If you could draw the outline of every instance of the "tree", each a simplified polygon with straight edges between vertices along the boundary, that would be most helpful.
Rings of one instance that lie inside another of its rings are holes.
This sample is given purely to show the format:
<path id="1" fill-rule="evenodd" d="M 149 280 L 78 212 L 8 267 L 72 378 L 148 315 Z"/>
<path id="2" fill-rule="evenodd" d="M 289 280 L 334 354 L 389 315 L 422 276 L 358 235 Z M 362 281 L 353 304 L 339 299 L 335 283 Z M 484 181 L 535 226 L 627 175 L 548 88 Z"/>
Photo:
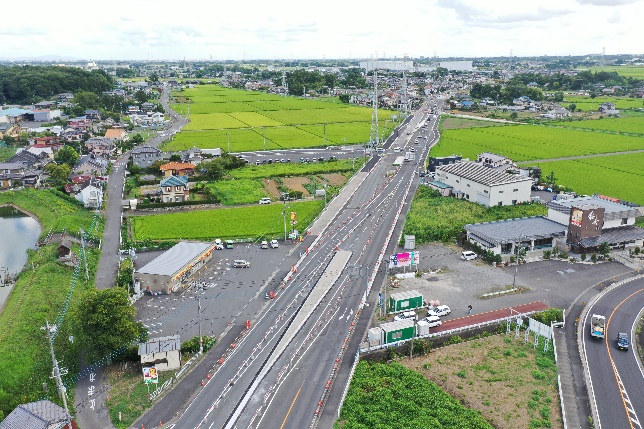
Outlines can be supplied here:
<path id="1" fill-rule="evenodd" d="M 181 160 L 181 155 L 177 154 L 172 154 L 169 159 L 169 162 L 180 162 Z"/>
<path id="2" fill-rule="evenodd" d="M 155 72 L 152 72 L 148 78 L 149 82 L 153 83 L 157 83 L 159 81 L 159 77 L 157 73 Z"/>
<path id="3" fill-rule="evenodd" d="M 87 91 L 79 92 L 79 93 L 75 94 L 73 101 L 76 105 L 84 110 L 87 109 L 97 109 L 99 106 L 99 96 L 95 93 Z"/>
<path id="4" fill-rule="evenodd" d="M 144 103 L 148 101 L 148 97 L 146 93 L 144 91 L 140 90 L 137 90 L 134 95 L 134 99 L 139 103 Z"/>
<path id="5" fill-rule="evenodd" d="M 510 118 L 513 120 L 516 120 L 518 118 L 518 114 L 517 112 L 513 112 L 510 114 Z"/>
<path id="6" fill-rule="evenodd" d="M 71 167 L 66 164 L 58 164 L 50 162 L 45 166 L 44 171 L 49 174 L 52 182 L 55 186 L 59 186 L 64 184 L 68 182 L 68 178 L 71 172 Z"/>
<path id="7" fill-rule="evenodd" d="M 158 160 L 153 163 L 147 168 L 147 171 L 153 174 L 159 174 L 161 165 L 163 165 L 167 163 L 167 161 L 165 160 Z"/>
<path id="8" fill-rule="evenodd" d="M 54 158 L 57 164 L 61 164 L 63 163 L 69 165 L 72 169 L 77 162 L 79 158 L 79 154 L 70 146 L 66 145 L 57 152 Z"/>
<path id="9" fill-rule="evenodd" d="M 599 246 L 599 253 L 605 258 L 609 256 L 610 250 L 610 244 L 607 242 L 602 242 Z"/>
<path id="10" fill-rule="evenodd" d="M 144 138 L 138 133 L 132 136 L 131 136 L 129 140 L 135 145 L 139 144 L 144 142 Z"/>
<path id="11" fill-rule="evenodd" d="M 351 96 L 350 94 L 340 94 L 339 96 L 339 100 L 343 103 L 349 104 L 348 103 L 350 102 Z"/>
<path id="12" fill-rule="evenodd" d="M 555 176 L 554 171 L 550 171 L 552 172 L 545 177 L 546 184 L 550 186 L 550 187 L 554 187 L 556 183 L 556 179 L 557 180 Z"/>
<path id="13" fill-rule="evenodd" d="M 571 112 L 575 112 L 575 111 L 577 107 L 575 103 L 570 103 L 572 104 L 569 104 L 568 108 L 570 111 Z"/>
<path id="14" fill-rule="evenodd" d="M 147 331 L 140 322 L 135 321 L 136 309 L 130 304 L 127 289 L 116 287 L 111 289 L 101 290 L 91 289 L 83 295 L 73 313 L 75 328 L 75 338 L 81 346 L 85 354 L 85 360 L 91 364 L 107 356 L 112 352 L 122 347 L 127 346 L 136 341 L 145 341 L 147 337 Z"/>

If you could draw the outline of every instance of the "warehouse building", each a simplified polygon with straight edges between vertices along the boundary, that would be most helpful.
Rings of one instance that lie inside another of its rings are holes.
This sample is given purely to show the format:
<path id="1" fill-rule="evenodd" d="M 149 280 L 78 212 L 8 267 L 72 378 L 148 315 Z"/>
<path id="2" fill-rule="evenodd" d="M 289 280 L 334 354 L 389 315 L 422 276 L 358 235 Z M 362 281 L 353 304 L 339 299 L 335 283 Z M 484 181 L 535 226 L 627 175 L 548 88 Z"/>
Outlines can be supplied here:
<path id="1" fill-rule="evenodd" d="M 182 285 L 192 280 L 195 276 L 212 259 L 212 253 L 215 248 L 215 243 L 191 242 L 180 242 L 141 268 L 135 271 L 134 275 L 135 283 L 142 290 L 154 293 L 163 293 L 168 294 L 177 290 Z"/>
<path id="2" fill-rule="evenodd" d="M 496 206 L 513 205 L 531 201 L 531 194 L 532 178 L 516 174 L 511 174 L 485 166 L 479 163 L 471 162 L 458 162 L 453 164 L 444 165 L 435 167 L 436 175 L 435 181 L 451 187 L 451 192 L 455 197 L 481 204 L 487 207 Z M 430 182 L 429 186 L 440 190 L 437 186 L 433 186 Z"/>

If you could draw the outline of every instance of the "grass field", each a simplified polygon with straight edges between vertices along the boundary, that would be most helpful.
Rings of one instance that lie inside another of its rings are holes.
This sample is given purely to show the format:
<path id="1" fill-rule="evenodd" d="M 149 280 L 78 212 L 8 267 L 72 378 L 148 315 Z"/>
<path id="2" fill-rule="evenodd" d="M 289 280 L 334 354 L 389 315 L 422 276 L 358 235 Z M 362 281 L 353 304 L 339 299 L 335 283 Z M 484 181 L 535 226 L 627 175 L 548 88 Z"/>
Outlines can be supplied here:
<path id="1" fill-rule="evenodd" d="M 338 172 L 346 172 L 358 169 L 362 167 L 363 159 L 356 158 L 355 165 L 353 165 L 353 160 L 349 159 L 342 159 L 334 161 L 328 161 L 312 163 L 287 163 L 255 165 L 248 165 L 239 169 L 231 170 L 229 176 L 238 179 L 252 179 L 293 176 L 302 176 Z"/>
<path id="2" fill-rule="evenodd" d="M 214 85 L 202 85 L 173 95 L 183 97 L 190 102 L 172 104 L 174 109 L 185 116 L 189 114 L 190 121 L 185 129 L 164 146 L 165 151 L 183 150 L 193 147 L 208 148 L 219 147 L 228 151 L 228 137 L 231 152 L 270 149 L 310 147 L 318 147 L 327 144 L 362 143 L 369 140 L 371 119 L 371 108 L 339 103 L 335 98 L 323 99 L 308 99 L 292 97 L 282 97 L 270 94 L 224 88 Z M 380 109 L 379 114 L 381 132 L 384 137 L 388 136 L 395 126 L 389 119 L 396 112 Z M 326 141 L 323 135 L 326 123 Z"/>
<path id="3" fill-rule="evenodd" d="M 427 355 L 410 360 L 405 359 L 400 362 L 408 368 L 418 372 L 431 382 L 435 383 L 444 391 L 480 414 L 497 429 L 536 428 L 563 428 L 557 388 L 557 371 L 551 346 L 549 353 L 544 353 L 541 343 L 535 350 L 533 346 L 532 336 L 528 343 L 523 342 L 523 334 L 518 340 L 512 335 L 495 335 L 489 337 L 448 346 L 433 350 Z M 470 427 L 464 426 L 446 425 L 442 427 Z"/>
<path id="4" fill-rule="evenodd" d="M 602 130 L 619 133 L 640 134 L 644 134 L 644 118 L 640 117 L 622 117 L 618 118 L 606 118 L 594 120 L 577 121 L 569 122 L 561 122 L 553 125 L 569 128 L 588 130 Z"/>
<path id="5" fill-rule="evenodd" d="M 605 102 L 615 103 L 617 109 L 635 109 L 644 107 L 644 100 L 642 99 L 623 97 L 599 96 L 593 99 L 589 96 L 581 96 L 565 95 L 562 105 L 566 105 L 570 103 L 575 103 L 577 108 L 579 108 L 583 111 L 597 111 L 600 105 Z"/>
<path id="6" fill-rule="evenodd" d="M 207 184 L 206 187 L 211 188 L 214 192 L 215 196 L 220 200 L 222 204 L 227 206 L 249 204 L 256 204 L 262 198 L 267 196 L 263 186 L 259 180 L 251 179 L 238 179 L 234 180 L 220 180 L 216 182 Z"/>
<path id="7" fill-rule="evenodd" d="M 577 193 L 590 195 L 598 193 L 632 202 L 637 204 L 644 205 L 644 153 L 635 153 L 637 154 L 620 155 L 564 161 L 556 161 L 538 164 L 544 174 L 548 174 L 553 170 L 558 183 L 571 188 Z"/>
<path id="8" fill-rule="evenodd" d="M 283 236 L 283 204 L 268 204 L 255 206 L 165 214 L 135 217 L 131 218 L 134 240 L 139 241 L 147 239 L 157 241 L 186 239 L 201 240 L 212 240 L 216 238 L 227 239 L 256 239 L 278 237 Z M 309 202 L 295 202 L 287 204 L 288 212 L 293 211 L 297 212 L 298 222 L 297 229 L 303 232 L 323 208 L 323 201 L 311 201 Z"/>
<path id="9" fill-rule="evenodd" d="M 431 156 L 447 156 L 455 154 L 475 160 L 478 154 L 486 151 L 507 156 L 518 162 L 534 159 L 553 158 L 644 149 L 644 139 L 627 136 L 589 132 L 562 128 L 542 127 L 530 125 L 511 125 L 502 127 L 473 128 L 454 130 L 445 130 L 442 134 L 440 141 L 431 151 Z"/>
<path id="10" fill-rule="evenodd" d="M 439 128 L 442 130 L 455 129 L 472 128 L 485 127 L 503 126 L 508 125 L 500 122 L 499 122 L 470 119 L 445 115 L 443 115 L 440 120 Z"/>
<path id="11" fill-rule="evenodd" d="M 619 75 L 627 77 L 633 77 L 639 79 L 644 79 L 644 66 L 602 66 L 600 67 L 591 67 L 590 70 L 594 72 L 602 71 L 605 72 L 617 72 Z"/>

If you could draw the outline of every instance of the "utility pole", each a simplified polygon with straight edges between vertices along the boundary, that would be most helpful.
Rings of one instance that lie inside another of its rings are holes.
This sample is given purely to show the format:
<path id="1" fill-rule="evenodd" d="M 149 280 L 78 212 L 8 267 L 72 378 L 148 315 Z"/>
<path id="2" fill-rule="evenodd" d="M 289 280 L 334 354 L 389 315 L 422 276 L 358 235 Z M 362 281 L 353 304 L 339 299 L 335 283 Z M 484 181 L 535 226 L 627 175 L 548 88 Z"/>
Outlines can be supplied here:
<path id="1" fill-rule="evenodd" d="M 413 328 L 412 337 L 410 341 L 410 359 L 414 358 L 413 357 L 413 345 L 414 338 L 416 334 L 416 321 L 414 318 L 414 324 Z"/>
<path id="2" fill-rule="evenodd" d="M 327 140 L 326 129 L 327 124 L 325 123 L 323 124 L 324 128 L 323 134 L 324 136 L 324 145 L 326 148 L 327 144 Z"/>
<path id="3" fill-rule="evenodd" d="M 283 212 L 284 230 L 284 240 L 286 243 L 287 237 L 287 233 L 286 214 L 286 200 L 284 200 Z"/>
<path id="4" fill-rule="evenodd" d="M 62 381 L 61 377 L 61 373 L 59 368 L 58 363 L 55 357 L 53 346 L 53 339 L 52 335 L 58 328 L 54 325 L 49 325 L 48 321 L 46 321 L 46 326 L 41 328 L 41 330 L 45 330 L 48 338 L 53 365 L 53 377 L 56 381 L 57 388 L 62 399 L 66 415 L 67 423 L 71 420 L 71 416 L 68 408 L 66 394 L 66 389 Z"/>
<path id="5" fill-rule="evenodd" d="M 515 271 L 513 279 L 513 288 L 515 287 L 516 281 L 516 277 L 518 272 L 518 268 L 520 255 L 522 244 L 523 235 L 522 234 L 519 238 L 519 243 L 516 249 Z"/>

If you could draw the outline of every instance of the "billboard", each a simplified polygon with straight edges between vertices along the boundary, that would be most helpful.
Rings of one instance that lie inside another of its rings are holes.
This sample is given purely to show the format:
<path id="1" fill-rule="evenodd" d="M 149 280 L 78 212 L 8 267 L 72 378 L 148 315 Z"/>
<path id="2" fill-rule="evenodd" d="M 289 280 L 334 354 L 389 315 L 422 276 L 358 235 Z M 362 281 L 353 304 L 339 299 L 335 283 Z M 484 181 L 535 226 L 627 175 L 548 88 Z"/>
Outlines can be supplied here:
<path id="1" fill-rule="evenodd" d="M 581 209 L 574 207 L 572 210 L 571 214 L 570 223 L 573 225 L 580 227 L 582 226 L 583 212 Z"/>
<path id="2" fill-rule="evenodd" d="M 152 383 L 157 384 L 158 382 L 158 375 L 157 368 L 155 367 L 143 367 L 143 371 L 144 381 L 147 384 Z"/>
<path id="3" fill-rule="evenodd" d="M 416 266 L 419 264 L 419 251 L 413 251 L 411 252 L 406 252 L 394 254 L 390 258 L 389 264 L 389 268 L 399 267 L 403 267 Z"/>

